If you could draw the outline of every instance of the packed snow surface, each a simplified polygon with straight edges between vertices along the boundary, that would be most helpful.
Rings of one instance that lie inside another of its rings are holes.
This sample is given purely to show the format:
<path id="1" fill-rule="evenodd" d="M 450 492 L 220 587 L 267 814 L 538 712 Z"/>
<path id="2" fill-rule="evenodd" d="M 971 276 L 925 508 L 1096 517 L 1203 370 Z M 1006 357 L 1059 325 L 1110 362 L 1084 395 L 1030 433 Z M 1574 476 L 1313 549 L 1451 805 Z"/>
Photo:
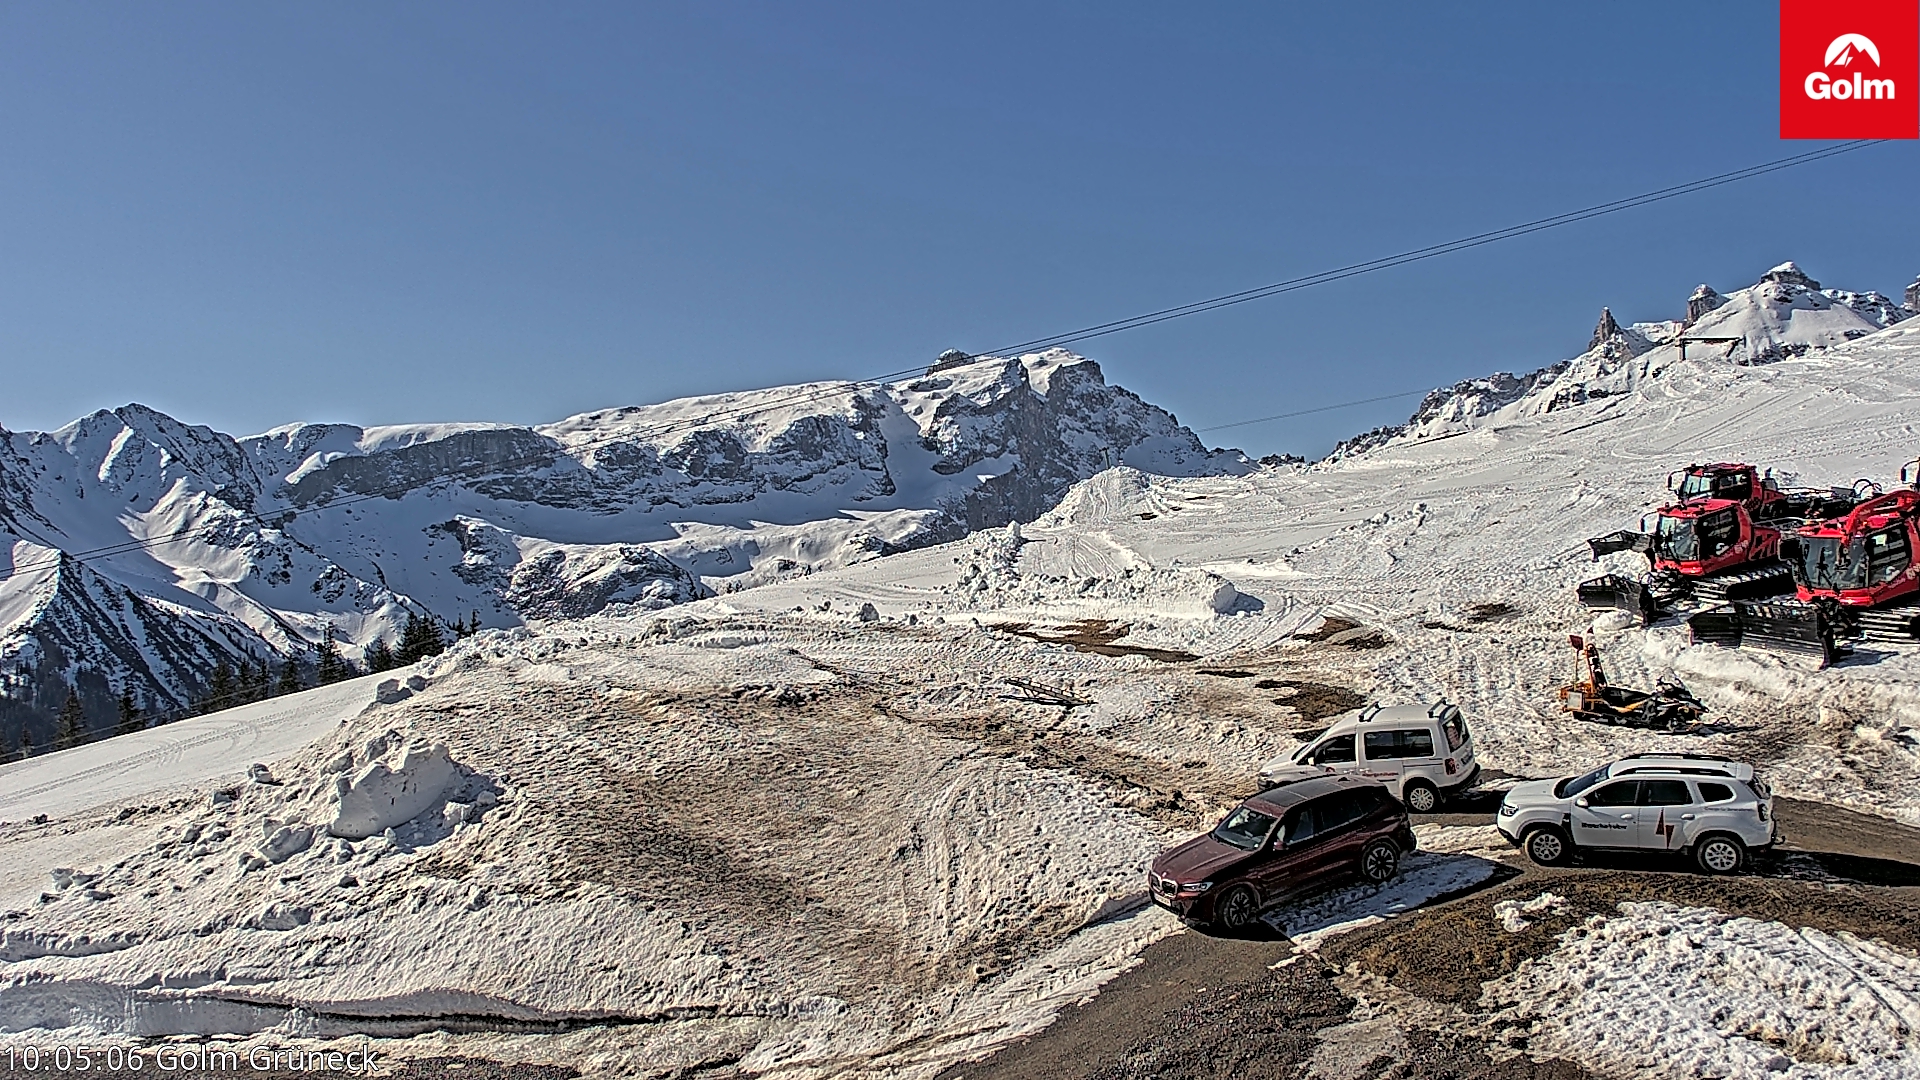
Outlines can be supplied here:
<path id="1" fill-rule="evenodd" d="M 1601 1075 L 1748 1080 L 1782 1077 L 1792 1080 L 1892 1080 L 1920 1075 L 1920 958 L 1881 943 L 1696 908 L 1654 902 L 1621 904 L 1619 918 L 1597 917 L 1567 933 L 1556 952 L 1524 963 L 1514 974 L 1485 988 L 1486 1003 L 1502 1007 L 1499 1018 L 1529 1027 L 1529 1050 L 1568 1058 Z"/>

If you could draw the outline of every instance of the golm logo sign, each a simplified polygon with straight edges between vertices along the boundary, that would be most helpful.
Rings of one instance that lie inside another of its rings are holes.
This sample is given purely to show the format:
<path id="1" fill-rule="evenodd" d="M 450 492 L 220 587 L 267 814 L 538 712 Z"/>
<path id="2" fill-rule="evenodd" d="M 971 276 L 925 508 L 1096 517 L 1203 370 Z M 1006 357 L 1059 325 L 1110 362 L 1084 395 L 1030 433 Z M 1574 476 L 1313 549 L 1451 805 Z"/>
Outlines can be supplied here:
<path id="1" fill-rule="evenodd" d="M 1844 4 L 1782 0 L 1781 91 L 1781 137 L 1789 138 L 1851 139 L 1855 138 L 1920 138 L 1920 0 L 1876 0 Z"/>

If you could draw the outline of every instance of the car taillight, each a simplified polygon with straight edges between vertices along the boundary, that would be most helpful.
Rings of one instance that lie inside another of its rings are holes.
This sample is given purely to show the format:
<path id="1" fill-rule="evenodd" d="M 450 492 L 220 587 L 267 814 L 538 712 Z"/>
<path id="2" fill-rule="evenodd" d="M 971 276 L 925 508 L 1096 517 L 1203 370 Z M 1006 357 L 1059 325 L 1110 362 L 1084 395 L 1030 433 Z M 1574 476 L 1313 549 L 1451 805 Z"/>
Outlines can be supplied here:
<path id="1" fill-rule="evenodd" d="M 1456 773 L 1458 769 L 1457 761 L 1453 758 L 1448 758 L 1445 762 L 1445 771 L 1448 775 L 1452 775 Z"/>
<path id="2" fill-rule="evenodd" d="M 1767 822 L 1769 815 L 1768 807 L 1765 803 L 1761 803 L 1756 806 L 1759 820 Z"/>

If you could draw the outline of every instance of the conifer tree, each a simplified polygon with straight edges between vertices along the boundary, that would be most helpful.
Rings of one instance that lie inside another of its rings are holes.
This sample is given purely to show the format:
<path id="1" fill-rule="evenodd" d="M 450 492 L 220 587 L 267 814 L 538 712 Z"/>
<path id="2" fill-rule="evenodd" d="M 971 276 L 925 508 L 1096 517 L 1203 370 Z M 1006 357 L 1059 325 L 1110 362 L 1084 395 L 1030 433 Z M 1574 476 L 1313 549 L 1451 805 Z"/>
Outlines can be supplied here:
<path id="1" fill-rule="evenodd" d="M 297 693 L 304 688 L 299 674 L 295 656 L 289 656 L 282 666 L 273 692 L 275 696 Z"/>
<path id="2" fill-rule="evenodd" d="M 365 648 L 364 661 L 369 673 L 376 673 L 391 670 L 396 664 L 393 650 L 384 638 L 377 638 Z"/>
<path id="3" fill-rule="evenodd" d="M 324 628 L 322 641 L 317 648 L 316 673 L 317 682 L 321 685 L 329 685 L 341 681 L 350 676 L 350 671 L 340 654 L 332 625 L 328 623 Z"/>
<path id="4" fill-rule="evenodd" d="M 64 750 L 81 745 L 88 741 L 88 732 L 83 708 L 77 692 L 69 685 L 67 696 L 58 716 L 56 726 L 55 748 Z"/>
<path id="5" fill-rule="evenodd" d="M 430 617 L 410 613 L 402 634 L 401 642 L 395 654 L 396 664 L 404 666 L 444 651 L 445 643 L 438 628 Z"/>
<path id="6" fill-rule="evenodd" d="M 123 687 L 118 700 L 118 721 L 116 734 L 131 734 L 144 728 L 144 718 L 134 696 L 132 687 Z"/>
<path id="7" fill-rule="evenodd" d="M 208 695 L 204 702 L 203 712 L 210 712 L 224 709 L 236 704 L 234 675 L 224 656 L 216 666 L 209 682 Z"/>
<path id="8" fill-rule="evenodd" d="M 30 731 L 23 722 L 21 737 L 20 757 L 24 760 L 33 756 L 36 751 Z"/>
<path id="9" fill-rule="evenodd" d="M 255 702 L 263 700 L 268 696 L 271 683 L 267 661 L 262 657 L 256 665 L 248 665 L 242 669 L 246 674 L 246 691 L 243 697 L 246 702 Z"/>

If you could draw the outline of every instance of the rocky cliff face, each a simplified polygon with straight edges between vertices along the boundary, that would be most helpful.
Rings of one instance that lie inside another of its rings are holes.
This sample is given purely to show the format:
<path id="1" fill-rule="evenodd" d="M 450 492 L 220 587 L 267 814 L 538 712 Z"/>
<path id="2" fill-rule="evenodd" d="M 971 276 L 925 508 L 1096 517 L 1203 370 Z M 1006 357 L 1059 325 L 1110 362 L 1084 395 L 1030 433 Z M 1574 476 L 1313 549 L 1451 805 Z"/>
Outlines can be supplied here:
<path id="1" fill-rule="evenodd" d="M 1825 289 L 1791 261 L 1767 271 L 1754 286 L 1723 295 L 1703 283 L 1686 299 L 1686 320 L 1620 325 L 1604 307 L 1586 352 L 1524 375 L 1499 373 L 1430 392 L 1406 423 L 1379 428 L 1338 444 L 1329 457 L 1341 458 L 1390 446 L 1462 433 L 1507 419 L 1556 411 L 1635 391 L 1643 381 L 1659 378 L 1670 366 L 1685 359 L 1753 366 L 1843 345 L 1917 314 L 1880 293 Z"/>
<path id="2" fill-rule="evenodd" d="M 92 721 L 105 725 L 123 688 L 149 712 L 177 711 L 202 694 L 212 664 L 303 655 L 330 628 L 350 653 L 379 637 L 391 640 L 410 612 L 492 626 L 587 615 L 615 606 L 657 607 L 862 560 L 1042 515 L 1073 484 L 1115 463 L 1173 476 L 1249 470 L 1238 452 L 1208 450 L 1169 414 L 1106 382 L 1094 362 L 1060 350 L 1018 358 L 948 358 L 921 377 L 894 384 L 818 384 L 594 412 L 544 426 L 457 424 L 370 428 L 300 423 L 241 440 L 134 405 L 98 412 L 54 433 L 0 433 L 0 541 L 13 559 L 0 582 L 0 671 L 8 672 L 0 740 L 15 739 L 24 720 L 42 746 L 69 684 L 79 685 Z"/>

